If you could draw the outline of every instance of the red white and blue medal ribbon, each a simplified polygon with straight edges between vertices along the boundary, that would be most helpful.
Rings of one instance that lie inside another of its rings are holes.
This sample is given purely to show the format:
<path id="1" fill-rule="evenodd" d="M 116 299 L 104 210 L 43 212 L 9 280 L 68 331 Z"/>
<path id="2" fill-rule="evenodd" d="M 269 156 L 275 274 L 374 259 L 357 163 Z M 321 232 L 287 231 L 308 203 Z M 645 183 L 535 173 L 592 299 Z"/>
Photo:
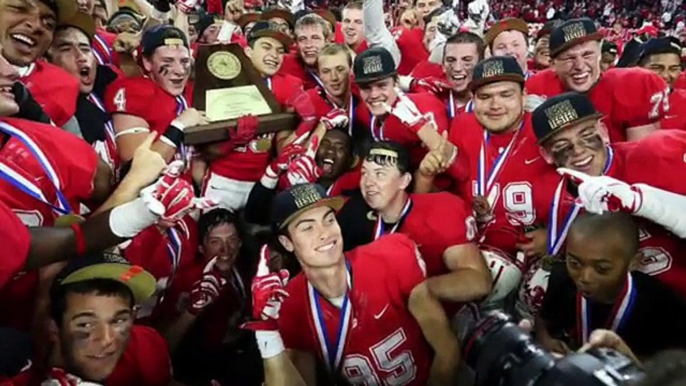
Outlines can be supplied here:
<path id="1" fill-rule="evenodd" d="M 575 202 L 571 210 L 564 219 L 560 227 L 558 229 L 559 216 L 565 194 L 565 187 L 568 179 L 563 178 L 558 185 L 552 202 L 550 211 L 551 215 L 549 222 L 548 229 L 547 254 L 551 257 L 558 254 L 566 239 L 567 234 L 574 220 L 581 210 L 581 206 Z M 612 148 L 607 146 L 607 159 L 602 174 L 606 174 L 613 162 L 614 152 Z"/>
<path id="2" fill-rule="evenodd" d="M 29 152 L 36 158 L 44 172 L 55 188 L 57 199 L 57 203 L 52 203 L 47 200 L 41 189 L 32 182 L 22 176 L 6 164 L 0 162 L 0 177 L 30 196 L 48 205 L 55 211 L 62 215 L 72 213 L 72 209 L 66 198 L 62 192 L 59 178 L 53 167 L 42 150 L 27 134 L 15 127 L 4 122 L 0 122 L 0 131 L 17 139 L 28 148 Z"/>
<path id="3" fill-rule="evenodd" d="M 349 261 L 346 260 L 347 290 L 340 311 L 340 317 L 337 335 L 334 340 L 327 334 L 325 319 L 322 309 L 321 302 L 321 296 L 317 290 L 308 281 L 308 292 L 311 312 L 313 319 L 316 332 L 322 354 L 328 369 L 332 373 L 336 372 L 340 367 L 349 331 L 351 327 L 352 315 L 352 307 L 350 299 L 350 295 L 352 284 L 352 275 Z"/>
<path id="4" fill-rule="evenodd" d="M 488 173 L 486 172 L 487 166 L 487 150 L 490 138 L 490 135 L 488 131 L 484 129 L 483 136 L 483 141 L 481 146 L 478 164 L 477 183 L 477 195 L 488 199 L 488 198 L 497 178 L 502 170 L 512 149 L 516 142 L 519 134 L 523 125 L 523 120 L 517 131 L 513 136 L 508 145 L 496 158 Z M 488 203 L 492 207 L 493 203 Z"/>
<path id="5" fill-rule="evenodd" d="M 182 242 L 181 238 L 178 232 L 175 228 L 171 227 L 166 230 L 168 238 L 166 247 L 170 261 L 171 269 L 169 280 L 167 286 L 169 286 L 173 280 L 180 264 L 181 259 L 183 251 Z"/>
<path id="6" fill-rule="evenodd" d="M 306 70 L 306 71 L 310 77 L 314 80 L 317 85 L 323 88 L 324 88 L 324 86 L 323 82 L 315 72 L 310 70 Z"/>
<path id="7" fill-rule="evenodd" d="M 449 96 L 449 104 L 448 111 L 449 117 L 451 120 L 455 117 L 457 113 L 457 109 L 456 104 L 453 93 L 453 91 L 450 91 Z M 473 108 L 473 104 L 472 99 L 470 99 L 465 106 L 465 112 L 472 112 Z"/>
<path id="8" fill-rule="evenodd" d="M 272 79 L 270 78 L 266 78 L 266 82 L 267 86 L 269 89 L 269 90 L 273 91 L 272 84 Z"/>
<path id="9" fill-rule="evenodd" d="M 391 234 L 395 233 L 400 227 L 405 219 L 409 214 L 411 210 L 412 206 L 412 199 L 408 198 L 401 212 L 398 222 L 392 227 L 388 233 Z M 384 224 L 381 215 L 377 213 L 377 220 L 374 229 L 374 240 L 378 239 L 385 233 Z"/>
<path id="10" fill-rule="evenodd" d="M 384 135 L 383 122 L 379 125 L 378 132 L 377 134 L 376 123 L 377 117 L 372 115 L 370 122 L 370 129 L 372 136 L 373 137 L 375 141 L 384 141 L 385 139 Z"/>
<path id="11" fill-rule="evenodd" d="M 96 33 L 94 36 L 94 42 L 98 44 L 102 49 L 102 51 L 108 56 L 105 58 L 101 57 L 99 52 L 94 47 L 92 50 L 94 53 L 99 64 L 103 65 L 112 64 L 113 62 L 113 56 L 112 51 L 107 43 Z"/>
<path id="12" fill-rule="evenodd" d="M 105 123 L 105 133 L 107 137 L 107 141 L 110 142 L 116 149 L 115 132 L 112 122 L 109 118 Z M 107 113 L 104 105 L 97 95 L 90 93 L 87 98 L 98 108 L 105 113 Z"/>
<path id="13" fill-rule="evenodd" d="M 637 294 L 637 290 L 634 283 L 631 274 L 629 273 L 623 289 L 615 303 L 604 328 L 608 328 L 615 332 L 619 332 L 620 329 L 625 326 L 635 303 Z M 579 292 L 577 292 L 577 326 L 580 336 L 581 344 L 587 342 L 592 331 L 591 322 L 592 322 L 590 306 L 586 298 Z"/>
<path id="14" fill-rule="evenodd" d="M 176 97 L 176 107 L 177 105 L 176 113 L 177 117 L 181 115 L 188 108 L 188 104 L 186 100 L 183 96 L 180 95 Z M 189 167 L 190 161 L 188 152 L 188 148 L 185 144 L 181 144 L 179 148 L 180 155 L 186 166 Z"/>

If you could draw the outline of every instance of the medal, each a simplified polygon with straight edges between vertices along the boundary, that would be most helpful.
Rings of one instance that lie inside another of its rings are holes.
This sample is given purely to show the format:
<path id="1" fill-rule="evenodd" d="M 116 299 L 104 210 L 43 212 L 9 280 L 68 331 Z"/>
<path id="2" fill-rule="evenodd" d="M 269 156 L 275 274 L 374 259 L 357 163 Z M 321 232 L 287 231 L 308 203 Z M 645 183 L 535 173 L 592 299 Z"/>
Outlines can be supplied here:
<path id="1" fill-rule="evenodd" d="M 604 327 L 618 333 L 620 329 L 625 326 L 636 300 L 637 290 L 630 273 L 628 273 L 623 289 L 613 306 L 612 310 Z M 577 330 L 580 346 L 588 341 L 591 331 L 591 311 L 587 300 L 581 293 L 577 291 Z"/>
<path id="2" fill-rule="evenodd" d="M 325 320 L 320 301 L 321 296 L 315 287 L 308 281 L 308 294 L 311 314 L 313 319 L 317 337 L 324 361 L 330 373 L 336 373 L 340 366 L 349 331 L 351 329 L 352 311 L 352 305 L 350 299 L 350 295 L 352 284 L 352 276 L 350 263 L 346 259 L 347 288 L 340 312 L 337 334 L 332 340 L 327 332 Z"/>
<path id="3" fill-rule="evenodd" d="M 256 152 L 263 153 L 264 153 L 270 150 L 272 146 L 272 139 L 270 138 L 261 138 L 254 141 L 254 148 Z"/>
<path id="4" fill-rule="evenodd" d="M 84 222 L 85 220 L 83 217 L 73 213 L 60 216 L 56 219 L 55 218 L 54 226 L 64 228 L 69 227 L 75 224 L 79 224 Z"/>
<path id="5" fill-rule="evenodd" d="M 492 209 L 488 201 L 485 197 L 477 195 L 478 196 L 474 196 L 472 205 L 474 213 L 476 218 L 479 223 L 485 223 L 489 222 L 493 217 Z"/>
<path id="6" fill-rule="evenodd" d="M 520 126 L 514 134 L 506 148 L 497 156 L 493 164 L 487 172 L 487 162 L 487 148 L 490 141 L 490 135 L 488 131 L 484 129 L 482 143 L 479 156 L 477 174 L 477 190 L 476 195 L 487 198 L 488 208 L 493 207 L 495 196 L 491 194 L 496 181 L 506 162 L 518 138 L 518 136 L 524 123 L 523 119 Z"/>
<path id="7" fill-rule="evenodd" d="M 412 206 L 412 201 L 409 196 L 401 212 L 399 219 L 394 226 L 390 229 L 389 234 L 395 233 L 402 225 L 406 218 L 409 214 L 411 210 Z M 383 218 L 379 215 L 377 215 L 376 223 L 374 229 L 374 240 L 379 239 L 385 232 Z"/>

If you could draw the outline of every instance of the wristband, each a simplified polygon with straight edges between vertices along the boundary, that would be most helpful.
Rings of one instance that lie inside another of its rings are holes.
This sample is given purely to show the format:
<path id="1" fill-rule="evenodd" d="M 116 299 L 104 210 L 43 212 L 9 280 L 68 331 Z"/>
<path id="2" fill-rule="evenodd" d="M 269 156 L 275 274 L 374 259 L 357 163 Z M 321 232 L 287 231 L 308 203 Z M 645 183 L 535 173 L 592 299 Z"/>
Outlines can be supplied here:
<path id="1" fill-rule="evenodd" d="M 273 331 L 256 331 L 255 336 L 259 350 L 263 359 L 268 359 L 276 356 L 280 354 L 285 351 L 285 348 L 282 339 L 277 329 Z"/>
<path id="2" fill-rule="evenodd" d="M 82 229 L 80 223 L 75 223 L 70 225 L 70 228 L 74 231 L 75 245 L 77 255 L 82 255 L 86 253 L 86 244 Z"/>
<path id="3" fill-rule="evenodd" d="M 110 213 L 109 220 L 110 229 L 115 236 L 122 238 L 132 238 L 146 228 L 154 224 L 158 217 L 150 211 L 144 202 L 140 197 L 134 200 L 113 208 Z"/>
<path id="4" fill-rule="evenodd" d="M 278 184 L 279 175 L 272 168 L 270 164 L 266 169 L 264 175 L 261 177 L 260 184 L 267 188 L 272 190 L 276 188 Z"/>
<path id="5" fill-rule="evenodd" d="M 176 148 L 180 147 L 183 143 L 184 139 L 183 124 L 180 128 L 176 125 L 177 121 L 172 121 L 172 122 L 160 138 L 165 143 Z"/>

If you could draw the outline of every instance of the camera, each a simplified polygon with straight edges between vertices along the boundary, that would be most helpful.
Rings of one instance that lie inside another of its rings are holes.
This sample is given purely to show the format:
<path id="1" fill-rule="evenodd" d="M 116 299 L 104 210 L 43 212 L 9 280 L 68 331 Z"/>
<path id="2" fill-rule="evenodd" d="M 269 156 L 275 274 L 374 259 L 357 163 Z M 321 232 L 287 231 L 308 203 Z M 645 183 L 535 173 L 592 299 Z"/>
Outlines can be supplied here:
<path id="1" fill-rule="evenodd" d="M 498 310 L 487 315 L 466 333 L 463 350 L 465 361 L 476 373 L 476 386 L 591 386 L 637 386 L 644 378 L 643 372 L 628 358 L 616 351 L 608 349 L 590 350 L 585 353 L 572 354 L 558 360 L 535 343 L 531 336 L 521 330 L 509 316 Z"/>

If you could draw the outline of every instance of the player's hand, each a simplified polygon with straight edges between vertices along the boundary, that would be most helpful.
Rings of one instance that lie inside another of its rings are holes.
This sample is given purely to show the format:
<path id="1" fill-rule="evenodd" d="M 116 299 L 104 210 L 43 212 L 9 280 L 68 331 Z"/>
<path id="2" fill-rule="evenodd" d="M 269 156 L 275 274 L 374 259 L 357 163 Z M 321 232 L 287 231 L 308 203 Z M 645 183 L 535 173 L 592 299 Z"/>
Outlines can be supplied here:
<path id="1" fill-rule="evenodd" d="M 639 360 L 623 339 L 613 331 L 603 329 L 593 330 L 590 336 L 588 342 L 583 345 L 579 350 L 579 352 L 587 352 L 588 350 L 600 348 L 607 348 L 615 350 L 626 356 L 637 364 L 641 364 Z"/>
<path id="2" fill-rule="evenodd" d="M 276 330 L 279 313 L 282 302 L 288 297 L 285 287 L 289 279 L 289 273 L 286 269 L 282 269 L 277 272 L 271 272 L 269 268 L 269 252 L 268 248 L 265 244 L 261 249 L 256 275 L 253 279 L 251 287 L 253 306 L 253 317 L 256 321 L 245 323 L 240 327 L 256 331 L 265 330 Z"/>
<path id="3" fill-rule="evenodd" d="M 396 92 L 398 97 L 396 102 L 392 108 L 386 104 L 383 104 L 389 113 L 395 116 L 415 133 L 422 129 L 427 124 L 433 124 L 435 128 L 434 118 L 432 113 L 423 114 L 412 100 L 403 93 L 400 89 L 396 88 Z"/>
<path id="4" fill-rule="evenodd" d="M 194 284 L 190 293 L 190 304 L 187 310 L 190 313 L 197 316 L 207 307 L 213 303 L 219 296 L 221 292 L 226 285 L 227 281 L 216 268 L 215 265 L 218 257 L 215 257 L 208 262 L 203 270 L 203 275 L 201 279 Z"/>
<path id="5" fill-rule="evenodd" d="M 41 383 L 41 386 L 99 386 L 100 384 L 84 381 L 78 377 L 73 375 L 66 372 L 60 368 L 53 368 L 50 372 L 46 380 Z"/>
<path id="6" fill-rule="evenodd" d="M 118 53 L 123 54 L 127 54 L 134 55 L 136 51 L 140 44 L 142 37 L 142 31 L 138 32 L 123 32 L 118 34 L 113 44 L 113 50 Z M 169 7 L 169 3 L 165 0 L 161 0 L 160 3 L 166 3 L 167 7 Z"/>
<path id="7" fill-rule="evenodd" d="M 429 77 L 421 79 L 414 79 L 412 86 L 415 87 L 419 87 L 428 91 L 435 95 L 437 95 L 451 89 L 451 85 L 447 81 L 434 77 Z"/>
<path id="8" fill-rule="evenodd" d="M 335 128 L 339 128 L 344 127 L 348 124 L 348 119 L 347 114 L 345 110 L 339 108 L 335 108 L 329 112 L 321 118 L 320 117 L 320 122 L 323 123 L 327 130 L 331 130 Z"/>
<path id="9" fill-rule="evenodd" d="M 578 189 L 579 196 L 578 199 L 586 210 L 592 213 L 601 214 L 605 212 L 612 212 L 623 211 L 634 215 L 641 207 L 642 203 L 642 195 L 639 189 L 628 184 L 608 176 L 590 176 L 585 173 L 565 168 L 558 168 L 557 171 L 564 176 L 568 176 L 573 180 L 580 183 Z"/>
<path id="10" fill-rule="evenodd" d="M 176 120 L 180 121 L 185 127 L 191 127 L 200 125 L 208 123 L 207 119 L 204 112 L 199 111 L 194 108 L 189 108 L 184 111 L 181 114 Z"/>
<path id="11" fill-rule="evenodd" d="M 306 183 L 312 183 L 317 181 L 321 177 L 322 171 L 320 167 L 316 163 L 315 157 L 319 142 L 319 138 L 315 136 L 311 140 L 304 154 L 296 158 L 289 164 L 287 173 L 286 175 L 289 182 L 290 186 Z"/>
<path id="12" fill-rule="evenodd" d="M 192 12 L 195 11 L 199 1 L 197 0 L 177 0 L 176 3 L 176 7 L 179 11 L 184 13 L 187 14 Z"/>
<path id="13" fill-rule="evenodd" d="M 251 115 L 247 115 L 239 118 L 235 130 L 230 129 L 230 142 L 236 146 L 243 146 L 249 142 L 257 136 L 259 121 L 258 117 Z"/>
<path id="14" fill-rule="evenodd" d="M 167 165 L 161 154 L 151 149 L 151 147 L 157 136 L 157 133 L 149 133 L 145 140 L 141 143 L 135 151 L 133 157 L 131 167 L 125 178 L 126 180 L 133 181 L 139 186 L 143 187 L 149 185 L 155 181 L 165 169 Z"/>

